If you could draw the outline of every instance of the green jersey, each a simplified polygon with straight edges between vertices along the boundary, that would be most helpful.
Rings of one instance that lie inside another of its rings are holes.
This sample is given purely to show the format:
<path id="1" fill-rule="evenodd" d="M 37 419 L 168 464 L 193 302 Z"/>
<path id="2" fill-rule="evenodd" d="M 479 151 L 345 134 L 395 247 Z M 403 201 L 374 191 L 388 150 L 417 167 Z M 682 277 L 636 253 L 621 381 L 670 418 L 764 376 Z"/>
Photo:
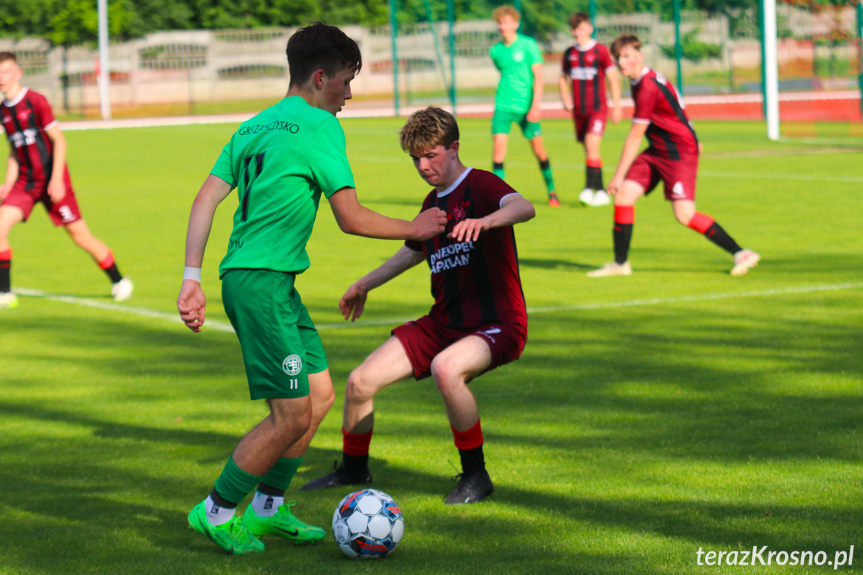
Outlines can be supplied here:
<path id="1" fill-rule="evenodd" d="M 283 272 L 301 273 L 311 265 L 305 248 L 312 231 L 322 193 L 328 198 L 339 190 L 355 186 L 351 169 L 346 156 L 346 143 L 344 133 L 336 117 L 326 111 L 310 106 L 302 97 L 292 96 L 267 109 L 242 124 L 225 146 L 211 173 L 238 189 L 239 204 L 233 218 L 233 227 L 227 252 L 220 266 L 220 277 L 229 269 L 262 269 Z"/>
<path id="2" fill-rule="evenodd" d="M 529 37 L 518 34 L 512 45 L 506 46 L 503 42 L 499 42 L 490 49 L 490 54 L 494 64 L 501 74 L 501 78 L 497 90 L 495 104 L 495 109 L 523 114 L 530 109 L 533 100 L 534 84 L 534 76 L 531 66 L 543 63 L 543 58 L 536 41 Z"/>

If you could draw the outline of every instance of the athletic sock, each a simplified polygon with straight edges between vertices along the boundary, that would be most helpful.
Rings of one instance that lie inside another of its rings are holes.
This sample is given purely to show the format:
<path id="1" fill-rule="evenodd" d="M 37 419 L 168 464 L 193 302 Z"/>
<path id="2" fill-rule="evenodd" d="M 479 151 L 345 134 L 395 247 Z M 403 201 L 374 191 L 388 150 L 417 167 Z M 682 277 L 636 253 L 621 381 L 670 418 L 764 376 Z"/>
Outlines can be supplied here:
<path id="1" fill-rule="evenodd" d="M 503 162 L 497 163 L 499 162 L 493 162 L 493 166 L 492 173 L 502 179 L 505 179 L 505 173 L 504 166 Z"/>
<path id="2" fill-rule="evenodd" d="M 105 272 L 113 283 L 116 283 L 122 280 L 122 276 L 119 271 L 115 263 L 113 254 L 110 250 L 108 254 L 103 260 L 98 262 L 99 267 Z"/>
<path id="3" fill-rule="evenodd" d="M 733 255 L 742 249 L 713 218 L 704 214 L 696 212 L 687 226 L 701 233 L 708 239 L 720 247 Z"/>
<path id="4" fill-rule="evenodd" d="M 352 474 L 361 474 L 366 472 L 368 468 L 368 463 L 370 444 L 372 438 L 373 430 L 363 434 L 356 434 L 348 432 L 343 427 L 343 465 L 346 471 Z"/>
<path id="5" fill-rule="evenodd" d="M 587 183 L 586 187 L 595 190 L 604 189 L 602 173 L 602 160 L 593 160 L 587 159 L 586 164 Z"/>
<path id="6" fill-rule="evenodd" d="M 287 490 L 302 462 L 302 457 L 297 458 L 281 458 L 261 479 L 258 487 L 258 491 L 269 495 L 278 496 L 283 496 L 285 491 Z"/>
<path id="7" fill-rule="evenodd" d="M 225 466 L 222 472 L 216 481 L 214 491 L 222 500 L 220 506 L 224 506 L 224 503 L 233 504 L 234 507 L 250 493 L 260 481 L 261 477 L 250 474 L 243 470 L 234 462 L 231 456 Z M 216 500 L 217 504 L 221 502 Z"/>
<path id="8" fill-rule="evenodd" d="M 12 249 L 0 252 L 0 293 L 11 291 L 11 275 Z"/>
<path id="9" fill-rule="evenodd" d="M 284 495 L 272 495 L 262 492 L 259 488 L 259 491 L 255 493 L 251 505 L 256 515 L 260 517 L 270 517 L 276 514 L 280 506 L 284 504 Z"/>
<path id="10" fill-rule="evenodd" d="M 485 470 L 483 450 L 483 445 L 484 439 L 482 433 L 480 420 L 478 419 L 475 425 L 463 432 L 459 432 L 455 428 L 451 426 L 455 445 L 458 448 L 462 466 L 462 470 L 465 475 Z"/>
<path id="11" fill-rule="evenodd" d="M 625 263 L 628 258 L 628 253 L 632 237 L 635 214 L 634 206 L 615 206 L 613 233 L 613 237 L 615 257 L 615 262 L 619 264 Z"/>
<path id="12" fill-rule="evenodd" d="M 217 495 L 214 498 L 215 491 L 205 500 L 206 516 L 207 520 L 211 525 L 216 526 L 226 523 L 232 519 L 236 512 L 236 504 L 232 507 L 227 507 L 219 504 L 216 500 L 221 498 Z"/>
<path id="13" fill-rule="evenodd" d="M 550 166 L 550 161 L 548 159 L 539 162 L 539 166 L 549 194 L 549 195 L 555 190 L 553 178 L 552 173 Z"/>

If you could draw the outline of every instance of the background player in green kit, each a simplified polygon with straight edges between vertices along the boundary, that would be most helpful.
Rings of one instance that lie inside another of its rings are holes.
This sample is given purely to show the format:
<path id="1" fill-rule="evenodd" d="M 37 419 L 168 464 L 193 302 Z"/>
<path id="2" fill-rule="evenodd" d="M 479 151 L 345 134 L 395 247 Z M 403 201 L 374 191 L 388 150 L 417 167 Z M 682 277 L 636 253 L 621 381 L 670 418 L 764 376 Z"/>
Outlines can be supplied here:
<path id="1" fill-rule="evenodd" d="M 445 231 L 446 213 L 436 208 L 425 211 L 411 222 L 388 218 L 359 205 L 347 156 L 345 136 L 335 116 L 351 95 L 350 83 L 362 65 L 359 47 L 338 28 L 317 23 L 297 31 L 286 45 L 291 81 L 286 98 L 239 126 L 194 200 L 187 234 L 184 278 L 177 304 L 181 318 L 192 331 L 199 332 L 205 320 L 206 300 L 200 284 L 200 267 L 216 207 L 237 187 L 239 204 L 235 213 L 228 251 L 220 266 L 224 307 L 241 343 L 251 399 L 266 399 L 271 413 L 240 441 L 208 497 L 189 512 L 189 525 L 230 553 L 264 551 L 260 536 L 273 534 L 299 543 L 314 542 L 324 537 L 324 530 L 298 521 L 283 497 L 318 426 L 335 399 L 321 340 L 294 286 L 296 276 L 311 265 L 305 248 L 313 227 L 321 194 L 327 197 L 340 228 L 346 233 L 388 239 L 425 240 Z M 257 487 L 257 493 L 242 519 L 235 515 L 236 505 Z"/>
<path id="2" fill-rule="evenodd" d="M 521 15 L 513 6 L 501 6 L 494 10 L 493 17 L 503 40 L 491 47 L 490 54 L 494 64 L 501 74 L 495 100 L 495 109 L 492 121 L 493 149 L 493 173 L 505 180 L 504 163 L 507 151 L 508 135 L 513 122 L 517 123 L 528 140 L 537 159 L 545 182 L 551 206 L 556 207 L 561 205 L 556 195 L 548 156 L 544 147 L 539 126 L 543 85 L 543 59 L 541 51 L 533 39 L 518 33 Z"/>

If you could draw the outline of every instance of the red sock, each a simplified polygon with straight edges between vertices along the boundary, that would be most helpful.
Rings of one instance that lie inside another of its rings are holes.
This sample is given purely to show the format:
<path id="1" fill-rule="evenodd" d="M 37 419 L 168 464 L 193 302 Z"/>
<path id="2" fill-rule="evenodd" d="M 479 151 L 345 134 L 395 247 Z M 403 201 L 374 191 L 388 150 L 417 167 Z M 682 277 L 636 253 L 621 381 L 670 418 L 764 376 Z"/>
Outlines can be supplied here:
<path id="1" fill-rule="evenodd" d="M 714 219 L 707 215 L 696 212 L 687 226 L 697 231 L 703 235 L 714 223 Z"/>
<path id="2" fill-rule="evenodd" d="M 343 428 L 342 430 L 343 436 L 343 452 L 348 455 L 355 456 L 364 456 L 368 454 L 373 431 L 371 431 L 365 434 L 354 434 L 350 433 Z"/>
<path id="3" fill-rule="evenodd" d="M 603 164 L 601 159 L 591 160 L 593 159 L 587 159 L 585 164 L 589 167 L 592 167 L 601 168 Z"/>
<path id="4" fill-rule="evenodd" d="M 634 224 L 635 213 L 634 206 L 619 206 L 615 205 L 614 216 L 614 222 L 618 224 Z"/>
<path id="5" fill-rule="evenodd" d="M 481 428 L 480 420 L 478 419 L 475 425 L 463 432 L 459 432 L 455 428 L 451 426 L 454 437 L 455 446 L 460 450 L 470 450 L 482 446 L 484 441 Z"/>
<path id="6" fill-rule="evenodd" d="M 99 267 L 104 270 L 106 270 L 112 266 L 115 262 L 113 253 L 109 249 L 108 255 L 102 260 L 98 262 Z"/>

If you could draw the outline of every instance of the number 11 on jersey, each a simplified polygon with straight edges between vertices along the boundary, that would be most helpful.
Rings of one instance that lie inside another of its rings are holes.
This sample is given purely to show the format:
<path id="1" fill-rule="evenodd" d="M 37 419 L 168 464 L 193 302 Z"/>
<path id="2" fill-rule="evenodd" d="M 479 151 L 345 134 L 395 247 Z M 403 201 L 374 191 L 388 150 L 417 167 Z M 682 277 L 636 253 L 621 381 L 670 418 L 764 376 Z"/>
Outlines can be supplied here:
<path id="1" fill-rule="evenodd" d="M 250 198 L 254 182 L 262 172 L 263 168 L 264 158 L 266 151 L 260 153 L 247 155 L 243 159 L 243 172 L 242 185 L 239 191 L 241 196 L 242 208 L 242 216 L 241 221 L 247 221 Z M 251 165 L 253 159 L 255 164 L 253 169 Z M 254 168 L 254 173 L 251 172 Z"/>

